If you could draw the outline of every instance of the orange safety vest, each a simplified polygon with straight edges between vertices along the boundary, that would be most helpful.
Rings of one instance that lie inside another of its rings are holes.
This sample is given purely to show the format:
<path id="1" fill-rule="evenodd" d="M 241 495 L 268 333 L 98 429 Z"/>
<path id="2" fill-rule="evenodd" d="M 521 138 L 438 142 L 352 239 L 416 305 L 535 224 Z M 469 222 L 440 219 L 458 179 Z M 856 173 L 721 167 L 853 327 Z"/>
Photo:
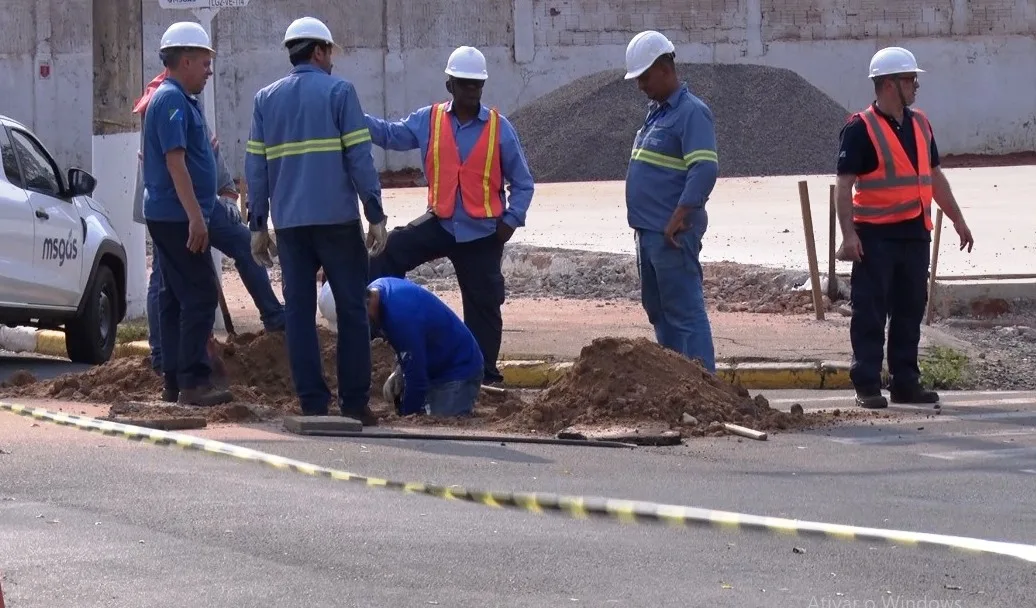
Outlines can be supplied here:
<path id="1" fill-rule="evenodd" d="M 933 198 L 932 176 L 930 155 L 932 136 L 930 122 L 920 110 L 911 110 L 913 127 L 917 144 L 918 170 L 915 170 L 896 134 L 886 120 L 872 106 L 855 115 L 862 118 L 878 156 L 878 167 L 873 171 L 858 177 L 853 202 L 853 222 L 873 224 L 889 224 L 916 218 L 918 210 L 922 211 L 927 229 L 932 231 L 931 206 Z"/>
<path id="2" fill-rule="evenodd" d="M 503 183 L 500 155 L 499 114 L 495 108 L 490 110 L 489 121 L 466 159 L 462 164 L 449 116 L 449 102 L 433 105 L 430 120 L 430 139 L 425 161 L 425 172 L 428 179 L 428 207 L 438 218 L 449 218 L 453 216 L 458 188 L 460 189 L 463 208 L 470 217 L 479 219 L 501 217 L 504 209 L 501 194 Z"/>

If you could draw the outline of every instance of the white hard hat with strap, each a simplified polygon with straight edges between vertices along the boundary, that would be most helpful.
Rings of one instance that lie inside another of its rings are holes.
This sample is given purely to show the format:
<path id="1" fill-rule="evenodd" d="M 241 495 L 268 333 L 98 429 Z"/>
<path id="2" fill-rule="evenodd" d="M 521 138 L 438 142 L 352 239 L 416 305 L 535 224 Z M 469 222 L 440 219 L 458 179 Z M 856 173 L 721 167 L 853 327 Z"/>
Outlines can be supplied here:
<path id="1" fill-rule="evenodd" d="M 483 54 L 476 48 L 469 46 L 461 46 L 452 52 L 447 62 L 445 73 L 456 78 L 478 80 L 487 80 L 488 76 L 486 60 Z"/>
<path id="2" fill-rule="evenodd" d="M 625 60 L 627 72 L 625 76 L 627 80 L 637 78 L 655 63 L 657 59 L 664 55 L 675 52 L 675 48 L 672 42 L 660 32 L 649 30 L 637 34 L 629 43 L 627 47 Z"/>
<path id="3" fill-rule="evenodd" d="M 165 50 L 171 48 L 198 48 L 207 50 L 214 53 L 209 37 L 205 30 L 200 24 L 193 22 L 178 22 L 171 25 L 162 36 L 160 44 L 160 50 Z"/>
<path id="4" fill-rule="evenodd" d="M 907 49 L 900 47 L 887 47 L 876 52 L 872 57 L 869 68 L 869 77 L 874 78 L 893 74 L 918 73 L 925 72 L 918 67 L 915 56 Z"/>
<path id="5" fill-rule="evenodd" d="M 284 46 L 289 46 L 290 43 L 298 41 L 321 41 L 333 45 L 335 44 L 329 29 L 322 21 L 313 17 L 302 17 L 292 22 L 286 30 L 283 42 Z"/>

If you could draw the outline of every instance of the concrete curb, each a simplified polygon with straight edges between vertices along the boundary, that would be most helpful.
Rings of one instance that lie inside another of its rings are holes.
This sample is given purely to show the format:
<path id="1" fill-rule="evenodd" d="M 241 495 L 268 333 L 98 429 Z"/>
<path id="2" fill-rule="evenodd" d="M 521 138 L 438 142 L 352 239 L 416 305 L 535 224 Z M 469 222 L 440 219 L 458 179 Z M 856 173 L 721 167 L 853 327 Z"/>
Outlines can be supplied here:
<path id="1" fill-rule="evenodd" d="M 847 389 L 852 387 L 849 377 L 849 364 L 844 362 L 808 361 L 802 362 L 746 363 L 717 363 L 717 375 L 730 382 L 742 384 L 745 388 L 757 390 L 798 389 Z M 522 388 L 544 388 L 564 376 L 572 367 L 572 362 L 525 361 L 501 361 L 498 366 L 503 376 L 506 385 Z"/>
<path id="2" fill-rule="evenodd" d="M 67 358 L 64 332 L 49 330 L 37 330 L 30 328 L 20 327 L 14 328 L 0 327 L 0 350 L 5 350 L 17 353 L 32 353 L 63 358 Z M 112 357 L 117 358 L 129 356 L 146 356 L 150 354 L 150 349 L 147 341 L 137 341 L 116 344 Z"/>
<path id="3" fill-rule="evenodd" d="M 849 364 L 842 362 L 816 361 L 799 362 L 745 363 L 717 363 L 717 375 L 731 383 L 739 383 L 746 388 L 756 390 L 799 389 L 847 389 L 852 387 L 849 377 Z M 545 388 L 562 377 L 572 368 L 572 362 L 552 362 L 544 360 L 510 360 L 499 362 L 498 366 L 503 376 L 505 385 L 518 388 Z M 59 357 L 66 357 L 64 333 L 50 330 L 33 330 L 29 328 L 0 328 L 0 349 L 16 352 L 30 352 Z M 149 356 L 150 350 L 147 340 L 117 344 L 112 356 L 116 358 L 135 356 Z"/>

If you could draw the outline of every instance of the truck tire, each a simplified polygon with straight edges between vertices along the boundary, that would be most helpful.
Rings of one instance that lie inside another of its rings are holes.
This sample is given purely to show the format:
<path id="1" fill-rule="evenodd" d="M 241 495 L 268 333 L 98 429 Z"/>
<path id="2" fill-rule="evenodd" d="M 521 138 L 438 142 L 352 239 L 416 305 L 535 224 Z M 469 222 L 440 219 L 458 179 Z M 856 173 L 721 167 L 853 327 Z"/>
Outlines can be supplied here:
<path id="1" fill-rule="evenodd" d="M 86 298 L 81 315 L 65 324 L 66 352 L 73 362 L 97 365 L 107 362 L 113 353 L 116 342 L 118 319 L 118 287 L 111 269 L 103 264 L 98 267 L 93 281 L 88 287 L 84 296 Z"/>

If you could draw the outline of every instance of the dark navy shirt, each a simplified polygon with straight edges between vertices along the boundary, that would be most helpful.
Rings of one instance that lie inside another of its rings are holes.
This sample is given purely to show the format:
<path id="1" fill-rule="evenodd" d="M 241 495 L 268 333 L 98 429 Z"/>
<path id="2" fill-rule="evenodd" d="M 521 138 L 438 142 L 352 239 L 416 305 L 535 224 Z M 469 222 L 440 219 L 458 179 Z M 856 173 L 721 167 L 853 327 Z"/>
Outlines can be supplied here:
<path id="1" fill-rule="evenodd" d="M 402 396 L 401 411 L 406 415 L 421 411 L 429 388 L 453 381 L 468 380 L 480 372 L 484 364 L 480 348 L 473 335 L 460 318 L 441 300 L 428 290 L 406 279 L 384 276 L 372 282 L 369 287 L 379 290 L 381 321 L 381 328 L 387 340 L 396 352 L 404 375 L 404 391 Z"/>
<path id="2" fill-rule="evenodd" d="M 877 169 L 879 160 L 877 151 L 872 143 L 863 119 L 854 115 L 841 130 L 839 154 L 836 171 L 838 175 L 864 175 Z M 923 216 L 920 212 L 915 218 L 892 224 L 875 224 L 855 223 L 856 229 L 860 237 L 869 236 L 898 239 L 930 239 L 930 233 L 925 226 Z M 914 118 L 910 108 L 905 108 L 903 125 L 899 124 L 894 118 L 874 106 L 875 111 L 878 116 L 887 121 L 898 138 L 914 168 L 918 171 L 918 158 L 917 145 L 913 123 Z M 938 167 L 940 162 L 938 149 L 933 135 L 930 148 L 931 168 Z"/>
<path id="3" fill-rule="evenodd" d="M 185 163 L 193 185 L 193 190 L 206 221 L 211 215 L 217 200 L 217 164 L 203 115 L 196 100 L 189 96 L 180 84 L 169 76 L 156 90 L 144 115 L 143 177 L 147 195 L 144 205 L 144 218 L 153 221 L 187 221 L 188 217 L 178 196 L 166 164 L 166 153 L 179 148 L 185 149 Z"/>

